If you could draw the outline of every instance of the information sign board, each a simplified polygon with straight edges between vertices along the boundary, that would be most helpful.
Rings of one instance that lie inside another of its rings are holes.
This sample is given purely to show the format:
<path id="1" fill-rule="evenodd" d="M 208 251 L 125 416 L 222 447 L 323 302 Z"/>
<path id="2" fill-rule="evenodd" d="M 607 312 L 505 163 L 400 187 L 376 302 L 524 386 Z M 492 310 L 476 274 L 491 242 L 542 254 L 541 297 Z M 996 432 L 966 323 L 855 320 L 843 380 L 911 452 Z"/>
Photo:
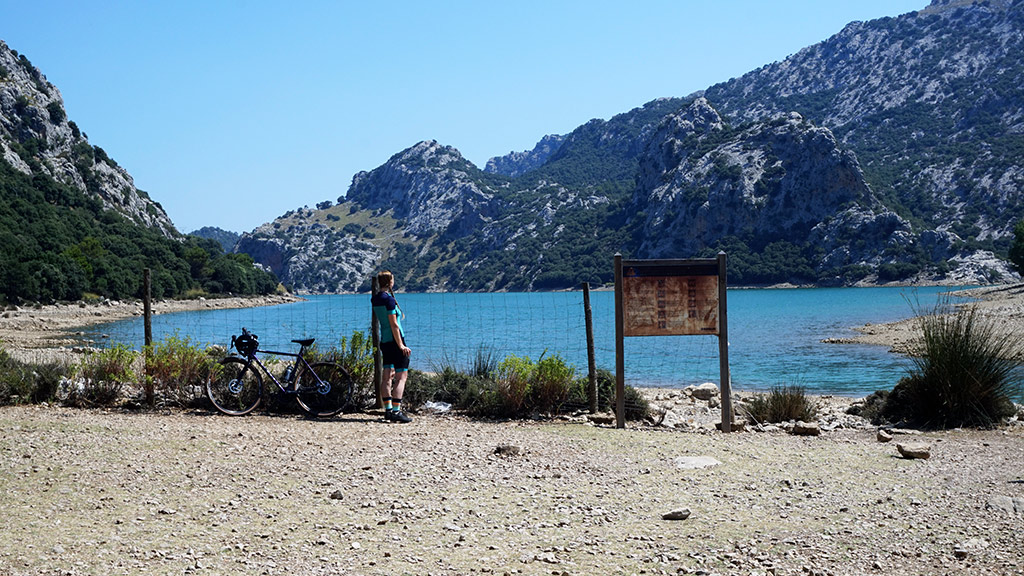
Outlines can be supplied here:
<path id="1" fill-rule="evenodd" d="M 624 336 L 705 335 L 719 335 L 719 281 L 717 265 L 679 265 L 675 266 L 645 265 L 636 261 L 623 266 Z"/>

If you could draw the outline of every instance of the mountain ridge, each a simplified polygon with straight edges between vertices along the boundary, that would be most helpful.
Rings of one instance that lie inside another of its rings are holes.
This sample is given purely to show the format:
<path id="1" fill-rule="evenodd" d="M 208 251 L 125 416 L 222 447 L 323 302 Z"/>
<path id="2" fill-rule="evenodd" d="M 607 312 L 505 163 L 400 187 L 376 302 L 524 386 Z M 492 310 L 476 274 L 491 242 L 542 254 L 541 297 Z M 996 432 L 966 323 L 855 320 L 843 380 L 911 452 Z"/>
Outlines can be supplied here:
<path id="1" fill-rule="evenodd" d="M 88 138 L 66 114 L 62 95 L 29 60 L 0 41 L 0 303 L 49 302 L 105 297 L 117 299 L 142 297 L 144 269 L 151 270 L 150 295 L 155 298 L 232 294 L 265 294 L 277 290 L 277 279 L 255 265 L 250 256 L 226 253 L 216 242 L 179 234 L 161 206 L 133 184 L 132 177 L 100 148 L 89 143 Z"/>
<path id="2" fill-rule="evenodd" d="M 433 169 L 416 151 L 439 144 L 415 144 L 365 176 L 357 175 L 344 201 L 352 215 L 369 208 L 375 216 L 393 215 L 396 227 L 374 232 L 386 239 L 373 267 L 394 267 L 408 290 L 530 290 L 574 287 L 581 281 L 609 283 L 612 253 L 619 252 L 635 257 L 696 257 L 726 250 L 730 257 L 730 282 L 744 284 L 985 283 L 1017 277 L 1005 259 L 1014 223 L 1024 216 L 1024 167 L 1024 118 L 1021 28 L 1024 0 L 991 3 L 937 0 L 925 9 L 893 18 L 851 23 L 836 34 L 785 59 L 682 98 L 660 98 L 607 120 L 593 119 L 562 137 L 557 149 L 543 138 L 533 150 L 490 159 L 482 172 L 450 147 L 443 147 L 458 170 Z M 373 182 L 393 184 L 403 178 L 404 185 L 374 188 Z M 358 283 L 338 285 L 348 291 L 367 287 Z"/>

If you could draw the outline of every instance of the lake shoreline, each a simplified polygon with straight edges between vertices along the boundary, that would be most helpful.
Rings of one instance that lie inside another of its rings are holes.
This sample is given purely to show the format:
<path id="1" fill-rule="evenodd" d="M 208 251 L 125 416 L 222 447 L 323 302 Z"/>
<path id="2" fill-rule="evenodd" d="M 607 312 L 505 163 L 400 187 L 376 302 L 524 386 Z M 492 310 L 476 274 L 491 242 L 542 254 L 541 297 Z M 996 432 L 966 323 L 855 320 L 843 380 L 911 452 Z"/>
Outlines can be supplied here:
<path id="1" fill-rule="evenodd" d="M 44 363 L 74 360 L 75 356 L 87 351 L 88 347 L 83 345 L 81 331 L 85 328 L 143 316 L 143 302 L 104 300 L 90 303 L 82 302 L 18 307 L 10 306 L 0 313 L 0 348 L 5 350 L 13 357 L 26 362 Z M 188 300 L 163 300 L 152 303 L 152 315 L 191 311 L 272 306 L 302 301 L 301 297 L 289 295 L 269 295 L 246 297 L 204 298 Z"/>
<path id="2" fill-rule="evenodd" d="M 968 289 L 952 292 L 951 296 L 966 298 L 973 301 L 960 305 L 970 305 L 975 306 L 980 318 L 985 321 L 992 322 L 996 333 L 1008 337 L 1019 334 L 1024 334 L 1024 282 L 1006 285 L 998 285 Z M 920 315 L 911 318 L 889 323 L 863 325 L 854 328 L 859 334 L 855 337 L 830 339 L 825 342 L 835 344 L 865 344 L 888 347 L 890 352 L 900 354 L 911 354 L 920 341 Z M 1024 341 L 1015 350 L 1015 359 L 1024 360 Z"/>
<path id="3" fill-rule="evenodd" d="M 0 313 L 0 346 L 14 357 L 27 362 L 70 361 L 89 348 L 82 343 L 84 329 L 142 315 L 142 302 L 102 301 L 90 303 L 81 302 L 19 307 L 10 306 Z M 950 294 L 973 299 L 982 317 L 995 322 L 999 329 L 1007 334 L 1024 333 L 1024 283 L 965 289 Z M 918 319 L 914 317 L 890 323 L 868 324 L 850 327 L 859 334 L 851 337 L 830 338 L 824 341 L 831 344 L 863 344 L 888 347 L 891 353 L 907 354 L 912 350 L 919 335 Z M 184 300 L 162 300 L 152 304 L 154 315 L 191 311 L 272 306 L 302 301 L 302 296 L 286 295 L 271 295 L 256 297 L 237 297 Z M 1017 352 L 1018 357 L 1024 359 L 1024 348 Z"/>

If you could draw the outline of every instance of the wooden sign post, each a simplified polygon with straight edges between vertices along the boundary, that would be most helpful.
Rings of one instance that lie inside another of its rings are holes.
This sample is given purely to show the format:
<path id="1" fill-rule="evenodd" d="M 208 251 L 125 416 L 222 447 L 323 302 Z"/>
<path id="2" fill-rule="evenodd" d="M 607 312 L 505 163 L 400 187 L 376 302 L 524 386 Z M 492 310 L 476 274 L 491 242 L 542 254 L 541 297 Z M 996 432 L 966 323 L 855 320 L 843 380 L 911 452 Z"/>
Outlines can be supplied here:
<path id="1" fill-rule="evenodd" d="M 731 390 L 728 360 L 728 341 L 726 315 L 726 255 L 721 251 L 716 259 L 665 260 L 623 260 L 620 254 L 615 256 L 616 360 L 617 427 L 621 428 L 625 426 L 624 381 L 624 338 L 638 336 L 701 335 L 716 335 L 719 339 L 720 371 L 720 386 L 722 397 L 722 432 L 731 432 L 732 422 Z"/>

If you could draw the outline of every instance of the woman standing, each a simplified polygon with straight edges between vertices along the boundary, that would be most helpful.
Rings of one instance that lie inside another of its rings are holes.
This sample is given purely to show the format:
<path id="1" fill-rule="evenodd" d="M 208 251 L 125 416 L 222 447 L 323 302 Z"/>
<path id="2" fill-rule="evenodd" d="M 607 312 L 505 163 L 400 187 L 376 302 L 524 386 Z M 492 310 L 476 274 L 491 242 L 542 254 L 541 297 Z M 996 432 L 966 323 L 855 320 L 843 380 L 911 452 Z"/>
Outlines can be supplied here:
<path id="1" fill-rule="evenodd" d="M 385 420 L 389 422 L 408 423 L 412 419 L 401 410 L 402 399 L 407 378 L 411 350 L 407 347 L 401 321 L 405 317 L 394 296 L 394 279 L 391 271 L 382 271 L 377 276 L 379 292 L 371 297 L 372 308 L 380 327 L 380 349 L 383 361 L 383 368 L 381 384 L 381 396 L 384 402 Z"/>

